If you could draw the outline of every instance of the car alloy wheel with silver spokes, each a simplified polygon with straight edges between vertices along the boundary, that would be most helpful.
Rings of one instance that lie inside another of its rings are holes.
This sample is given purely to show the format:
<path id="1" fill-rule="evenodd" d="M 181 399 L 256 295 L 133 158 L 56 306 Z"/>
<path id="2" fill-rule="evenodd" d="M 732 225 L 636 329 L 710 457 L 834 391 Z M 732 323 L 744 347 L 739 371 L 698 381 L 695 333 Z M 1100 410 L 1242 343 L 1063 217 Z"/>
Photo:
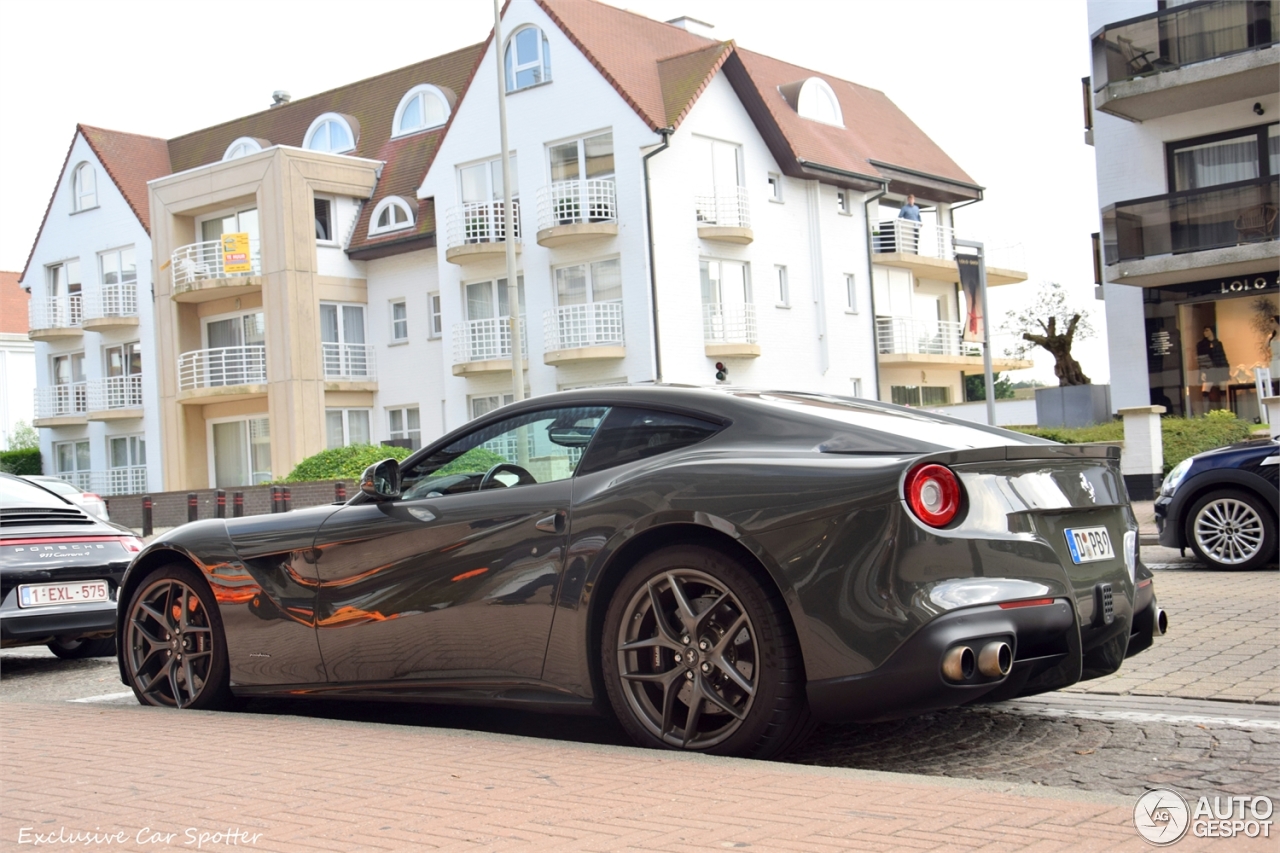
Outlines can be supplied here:
<path id="1" fill-rule="evenodd" d="M 734 734 L 749 712 L 757 690 L 759 667 L 755 627 L 741 602 L 722 582 L 700 571 L 682 567 L 653 578 L 628 601 L 617 639 L 617 662 L 627 701 L 650 732 L 671 746 L 696 749 L 714 746 Z"/>
<path id="2" fill-rule="evenodd" d="M 224 654 L 220 651 L 220 625 L 215 624 L 216 615 L 192 582 L 171 568 L 156 573 L 146 579 L 132 598 L 124 628 L 124 657 L 131 682 L 139 699 L 146 704 L 179 708 L 214 707 L 220 703 L 226 690 Z"/>
<path id="3" fill-rule="evenodd" d="M 1206 503 L 1196 514 L 1193 521 L 1194 540 L 1205 556 L 1222 565 L 1238 566 L 1256 557 L 1264 543 L 1264 522 L 1257 511 L 1247 503 L 1235 498 L 1219 498 Z"/>

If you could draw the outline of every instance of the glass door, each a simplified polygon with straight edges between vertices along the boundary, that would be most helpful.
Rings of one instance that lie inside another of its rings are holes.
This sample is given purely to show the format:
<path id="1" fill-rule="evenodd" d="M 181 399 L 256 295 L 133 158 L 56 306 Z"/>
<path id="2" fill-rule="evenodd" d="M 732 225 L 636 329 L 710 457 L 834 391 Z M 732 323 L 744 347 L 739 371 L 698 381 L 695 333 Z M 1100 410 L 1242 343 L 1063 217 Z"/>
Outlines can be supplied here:
<path id="1" fill-rule="evenodd" d="M 369 356 L 365 335 L 365 306 L 360 305 L 321 303 L 320 309 L 322 351 L 325 375 L 331 377 L 367 377 L 369 373 Z"/>
<path id="2" fill-rule="evenodd" d="M 261 484 L 271 480 L 270 428 L 268 418 L 249 419 L 211 424 L 214 480 L 216 488 Z"/>
<path id="3" fill-rule="evenodd" d="M 207 321 L 205 325 L 205 340 L 206 346 L 205 369 L 207 387 L 227 385 L 259 383 L 265 381 L 265 318 L 262 311 Z"/>

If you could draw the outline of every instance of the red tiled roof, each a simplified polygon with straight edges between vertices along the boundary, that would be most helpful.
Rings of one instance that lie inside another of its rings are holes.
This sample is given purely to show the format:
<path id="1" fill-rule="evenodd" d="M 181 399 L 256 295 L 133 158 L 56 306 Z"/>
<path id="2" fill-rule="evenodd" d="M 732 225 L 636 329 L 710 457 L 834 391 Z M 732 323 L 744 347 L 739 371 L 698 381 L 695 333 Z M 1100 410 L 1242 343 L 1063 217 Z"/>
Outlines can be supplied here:
<path id="1" fill-rule="evenodd" d="M 0 333 L 26 334 L 28 330 L 28 307 L 30 296 L 19 284 L 20 274 L 16 272 L 0 271 Z"/>

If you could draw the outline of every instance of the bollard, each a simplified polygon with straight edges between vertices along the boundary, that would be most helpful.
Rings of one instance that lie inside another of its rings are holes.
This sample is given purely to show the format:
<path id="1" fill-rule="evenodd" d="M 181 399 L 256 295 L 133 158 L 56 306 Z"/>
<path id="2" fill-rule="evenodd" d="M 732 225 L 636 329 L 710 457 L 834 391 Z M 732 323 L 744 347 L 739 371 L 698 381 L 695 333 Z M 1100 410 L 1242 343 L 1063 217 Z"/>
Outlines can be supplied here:
<path id="1" fill-rule="evenodd" d="M 243 517 L 244 513 L 244 493 L 238 491 L 233 494 L 233 517 L 238 518 Z"/>
<path id="2" fill-rule="evenodd" d="M 216 492 L 216 502 L 215 517 L 222 519 L 226 518 L 226 491 L 219 488 Z"/>
<path id="3" fill-rule="evenodd" d="M 272 514 L 281 512 L 281 508 L 283 497 L 280 490 L 280 487 L 272 486 L 271 489 L 271 501 L 272 505 L 271 510 Z"/>
<path id="4" fill-rule="evenodd" d="M 193 492 L 194 493 L 188 493 L 188 515 L 187 520 L 190 522 L 198 520 L 198 494 Z"/>
<path id="5" fill-rule="evenodd" d="M 291 512 L 291 488 L 286 486 L 287 487 L 282 487 L 282 511 L 287 512 Z"/>
<path id="6" fill-rule="evenodd" d="M 335 483 L 334 490 L 335 502 L 345 502 L 347 499 L 345 483 L 340 482 Z"/>
<path id="7" fill-rule="evenodd" d="M 153 505 L 151 495 L 144 495 L 142 501 L 142 529 L 143 537 L 146 538 L 153 535 Z"/>

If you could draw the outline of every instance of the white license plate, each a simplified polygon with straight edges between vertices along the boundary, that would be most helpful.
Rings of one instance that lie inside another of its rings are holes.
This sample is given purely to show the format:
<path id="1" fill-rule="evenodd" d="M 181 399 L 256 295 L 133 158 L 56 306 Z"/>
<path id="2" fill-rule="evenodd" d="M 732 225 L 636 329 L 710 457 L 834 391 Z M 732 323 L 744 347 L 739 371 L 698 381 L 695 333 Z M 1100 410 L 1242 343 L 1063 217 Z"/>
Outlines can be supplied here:
<path id="1" fill-rule="evenodd" d="M 1079 564 L 1110 559 L 1114 559 L 1115 555 L 1108 531 L 1105 527 L 1090 527 L 1088 528 L 1067 528 L 1065 533 L 1069 549 L 1074 563 Z"/>
<path id="2" fill-rule="evenodd" d="M 25 585 L 19 587 L 19 607 L 35 607 L 90 602 L 109 601 L 108 583 L 104 580 L 95 580 L 61 584 Z"/>

